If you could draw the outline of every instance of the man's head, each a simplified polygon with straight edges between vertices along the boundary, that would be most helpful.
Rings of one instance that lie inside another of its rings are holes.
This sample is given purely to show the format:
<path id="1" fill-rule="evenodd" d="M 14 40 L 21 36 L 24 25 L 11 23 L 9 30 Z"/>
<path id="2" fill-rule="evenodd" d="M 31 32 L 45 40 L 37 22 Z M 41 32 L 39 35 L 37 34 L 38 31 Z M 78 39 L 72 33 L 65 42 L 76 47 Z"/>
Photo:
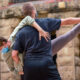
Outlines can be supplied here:
<path id="1" fill-rule="evenodd" d="M 3 38 L 5 37 L 0 37 L 0 51 L 7 43 L 7 39 Z"/>
<path id="2" fill-rule="evenodd" d="M 36 14 L 36 9 L 33 4 L 29 2 L 29 3 L 24 4 L 23 7 L 23 15 L 26 16 L 32 16 L 30 17 L 35 18 Z"/>

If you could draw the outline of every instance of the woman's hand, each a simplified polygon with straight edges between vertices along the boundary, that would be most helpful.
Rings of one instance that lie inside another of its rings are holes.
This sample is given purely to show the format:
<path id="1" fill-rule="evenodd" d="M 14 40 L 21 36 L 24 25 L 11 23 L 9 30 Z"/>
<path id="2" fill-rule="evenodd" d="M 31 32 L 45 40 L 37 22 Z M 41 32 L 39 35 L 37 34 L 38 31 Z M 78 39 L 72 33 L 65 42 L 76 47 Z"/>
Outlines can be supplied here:
<path id="1" fill-rule="evenodd" d="M 36 30 L 37 28 L 37 30 L 39 33 L 39 39 L 40 41 L 42 36 L 43 37 L 46 39 L 47 42 L 50 38 L 50 37 L 49 33 L 43 30 L 42 27 L 41 27 L 34 21 L 32 25 Z"/>
<path id="2" fill-rule="evenodd" d="M 47 42 L 49 42 L 47 41 L 51 38 L 50 37 L 49 33 L 43 30 L 42 30 L 40 31 L 39 32 L 39 40 L 41 40 L 41 37 L 44 37 Z"/>

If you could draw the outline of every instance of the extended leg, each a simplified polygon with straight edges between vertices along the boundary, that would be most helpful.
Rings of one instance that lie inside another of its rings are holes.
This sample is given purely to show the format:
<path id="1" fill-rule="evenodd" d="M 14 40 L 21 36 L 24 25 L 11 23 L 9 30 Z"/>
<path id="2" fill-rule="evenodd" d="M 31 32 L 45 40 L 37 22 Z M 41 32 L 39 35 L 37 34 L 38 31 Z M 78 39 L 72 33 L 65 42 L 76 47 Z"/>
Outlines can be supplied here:
<path id="1" fill-rule="evenodd" d="M 51 41 L 52 47 L 53 55 L 56 55 L 53 53 L 56 53 L 61 49 L 70 41 L 77 35 L 80 33 L 80 24 L 77 25 L 68 32 L 66 34 L 62 35 Z"/>

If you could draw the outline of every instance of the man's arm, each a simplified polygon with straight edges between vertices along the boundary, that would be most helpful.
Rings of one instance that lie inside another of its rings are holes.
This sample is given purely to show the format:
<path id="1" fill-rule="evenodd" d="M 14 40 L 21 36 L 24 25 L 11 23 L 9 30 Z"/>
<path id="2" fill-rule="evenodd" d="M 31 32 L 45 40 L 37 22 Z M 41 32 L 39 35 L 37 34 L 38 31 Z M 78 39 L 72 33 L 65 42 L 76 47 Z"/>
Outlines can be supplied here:
<path id="1" fill-rule="evenodd" d="M 80 18 L 73 18 L 69 17 L 71 18 L 61 19 L 61 26 L 65 25 L 69 25 L 76 24 L 80 23 Z"/>
<path id="2" fill-rule="evenodd" d="M 18 52 L 17 50 L 13 50 L 12 53 L 12 57 L 16 64 L 18 64 L 19 63 L 19 59 Z"/>
<path id="3" fill-rule="evenodd" d="M 13 50 L 12 53 L 12 58 L 17 65 L 18 63 L 17 67 L 19 70 L 17 71 L 19 71 L 19 75 L 23 75 L 24 73 L 23 74 L 23 70 L 22 68 L 21 70 L 22 66 L 20 62 L 19 56 L 18 55 L 18 51 L 17 50 Z M 19 68 L 18 67 L 19 65 Z M 21 67 L 21 68 L 20 69 L 20 67 Z"/>

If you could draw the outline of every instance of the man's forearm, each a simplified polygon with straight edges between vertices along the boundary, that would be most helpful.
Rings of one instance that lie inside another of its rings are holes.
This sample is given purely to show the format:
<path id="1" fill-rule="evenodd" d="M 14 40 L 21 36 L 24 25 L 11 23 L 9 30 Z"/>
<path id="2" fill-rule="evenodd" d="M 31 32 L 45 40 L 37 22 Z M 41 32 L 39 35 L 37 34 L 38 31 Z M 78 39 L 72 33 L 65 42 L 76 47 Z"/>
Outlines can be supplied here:
<path id="1" fill-rule="evenodd" d="M 12 57 L 15 63 L 18 64 L 19 62 L 18 51 L 14 50 L 12 52 Z"/>
<path id="2" fill-rule="evenodd" d="M 65 25 L 69 25 L 76 24 L 80 23 L 80 18 L 68 18 L 64 19 L 61 19 L 61 26 Z"/>

